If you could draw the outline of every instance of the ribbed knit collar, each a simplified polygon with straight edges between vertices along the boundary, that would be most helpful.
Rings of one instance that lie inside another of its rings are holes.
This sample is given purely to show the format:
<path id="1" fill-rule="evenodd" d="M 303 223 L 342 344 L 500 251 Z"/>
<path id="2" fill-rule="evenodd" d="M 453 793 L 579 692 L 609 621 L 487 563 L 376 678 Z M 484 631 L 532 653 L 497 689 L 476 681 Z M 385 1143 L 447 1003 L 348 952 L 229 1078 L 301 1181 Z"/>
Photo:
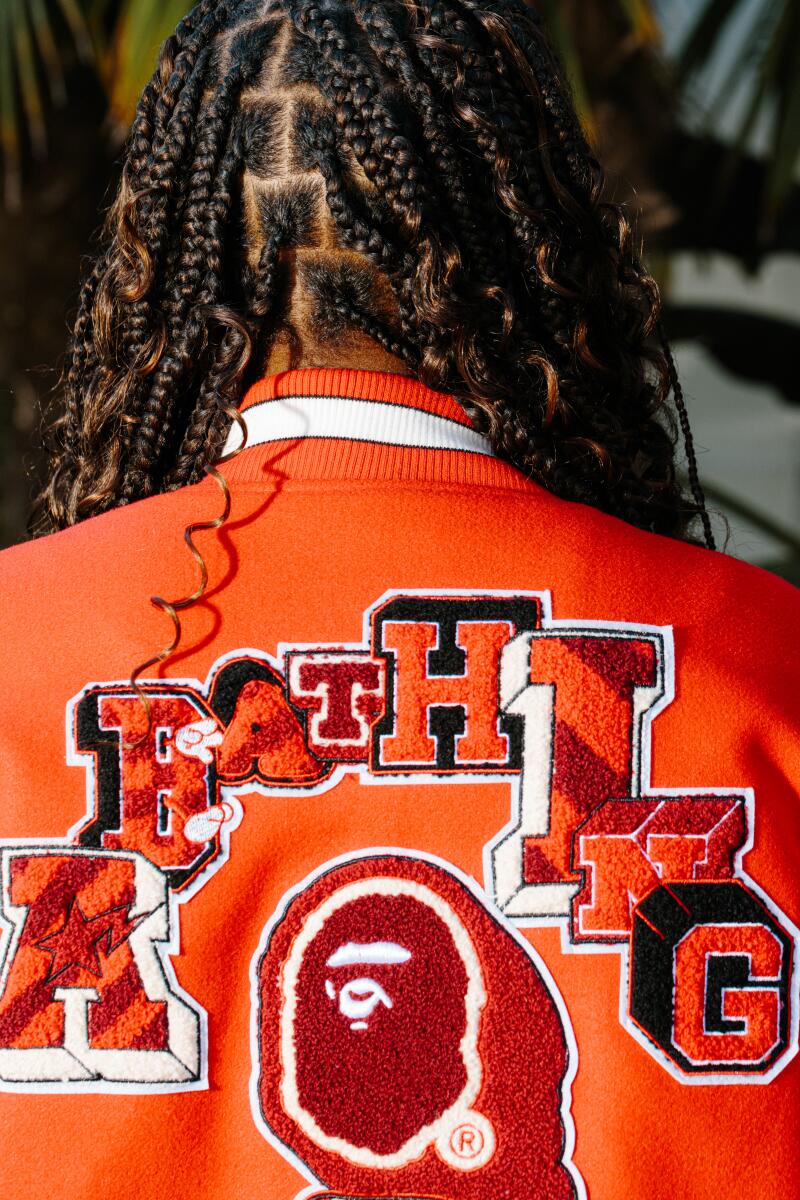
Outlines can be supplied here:
<path id="1" fill-rule="evenodd" d="M 413 480 L 424 482 L 491 484 L 525 488 L 529 482 L 514 469 L 492 457 L 490 443 L 472 428 L 468 418 L 453 397 L 430 390 L 417 380 L 398 375 L 358 370 L 321 368 L 285 372 L 265 378 L 251 388 L 240 409 L 248 428 L 248 441 L 244 450 L 224 467 L 230 482 L 267 482 L 277 475 L 294 479 Z M 234 425 L 225 452 L 231 452 L 242 442 L 239 427 Z"/>

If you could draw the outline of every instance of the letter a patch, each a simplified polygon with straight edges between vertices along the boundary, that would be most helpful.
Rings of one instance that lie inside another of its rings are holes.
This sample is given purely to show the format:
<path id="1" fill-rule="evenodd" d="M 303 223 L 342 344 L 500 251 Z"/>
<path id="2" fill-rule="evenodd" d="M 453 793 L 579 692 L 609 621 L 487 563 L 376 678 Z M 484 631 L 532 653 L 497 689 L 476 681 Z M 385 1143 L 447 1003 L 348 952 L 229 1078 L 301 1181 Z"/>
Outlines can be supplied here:
<path id="1" fill-rule="evenodd" d="M 0 987 L 0 1077 L 6 1087 L 60 1090 L 151 1090 L 160 1085 L 167 1090 L 200 1080 L 201 1046 L 199 1013 L 176 991 L 163 955 L 171 933 L 166 879 L 158 869 L 137 853 L 106 853 L 66 847 L 28 845 L 0 849 L 4 935 Z"/>

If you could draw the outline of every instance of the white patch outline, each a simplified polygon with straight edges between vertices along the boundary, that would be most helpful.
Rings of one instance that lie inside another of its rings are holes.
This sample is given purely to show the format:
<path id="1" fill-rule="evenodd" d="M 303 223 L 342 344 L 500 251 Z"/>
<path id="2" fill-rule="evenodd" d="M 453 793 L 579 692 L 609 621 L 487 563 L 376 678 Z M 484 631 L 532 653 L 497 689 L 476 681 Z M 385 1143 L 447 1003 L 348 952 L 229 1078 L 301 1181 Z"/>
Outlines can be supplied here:
<path id="1" fill-rule="evenodd" d="M 372 647 L 372 618 L 377 611 L 395 599 L 464 600 L 525 600 L 538 602 L 543 624 L 550 616 L 551 592 L 547 590 L 509 589 L 446 589 L 424 588 L 413 589 L 393 588 L 387 590 L 362 613 L 362 642 L 334 642 L 328 643 L 278 642 L 276 659 L 262 651 L 241 650 L 233 652 L 233 657 L 252 655 L 267 662 L 273 669 L 285 675 L 284 664 L 289 653 L 367 653 L 374 657 Z M 377 775 L 372 774 L 370 761 L 338 762 L 331 775 L 315 786 L 295 789 L 286 787 L 272 788 L 256 781 L 243 785 L 229 785 L 246 795 L 254 791 L 266 796 L 282 795 L 303 796 L 321 795 L 337 786 L 345 774 L 355 775 L 360 785 L 372 787 L 392 787 L 408 785 L 446 785 L 499 784 L 519 778 L 520 770 L 514 768 L 478 771 L 458 768 L 427 772 L 400 765 L 397 771 L 386 770 Z M 498 711 L 498 732 L 500 718 L 502 714 Z M 145 688 L 148 681 L 140 681 Z"/>
<path id="2" fill-rule="evenodd" d="M 465 711 L 465 731 L 454 735 L 454 757 L 458 755 L 460 744 L 467 736 L 467 723 L 470 717 L 466 712 L 466 706 L 459 701 L 451 702 L 434 702 L 426 705 L 427 738 L 434 743 L 434 759 L 439 755 L 439 736 L 431 730 L 431 710 L 443 708 L 460 708 Z M 495 734 L 506 743 L 504 756 L 495 760 L 484 760 L 487 764 L 479 774 L 485 779 L 502 777 L 511 772 L 502 770 L 510 752 L 510 734 L 500 727 L 503 713 L 499 706 L 495 721 Z M 438 675 L 425 675 L 431 682 L 468 681 L 468 675 Z M 430 655 L 441 651 L 441 626 L 436 624 L 436 642 L 426 650 L 426 667 Z M 378 755 L 382 757 L 384 741 L 397 737 L 396 720 L 397 710 L 395 705 L 395 726 L 392 731 L 380 734 Z M 448 778 L 461 774 L 458 762 L 453 768 L 440 768 L 436 770 L 436 776 Z M 418 774 L 414 762 L 400 762 L 395 765 L 401 774 Z M 457 626 L 479 625 L 488 623 L 477 619 L 464 619 L 457 622 Z M 398 620 L 390 622 L 395 625 L 410 626 L 426 623 L 408 619 Z M 381 775 L 394 776 L 392 765 L 381 763 Z M 456 637 L 454 646 L 466 656 L 469 650 Z M 388 647 L 386 652 L 396 660 L 397 652 Z M 464 770 L 469 771 L 470 767 L 478 764 L 464 764 Z M 512 624 L 498 618 L 496 624 Z M 481 596 L 473 598 L 479 600 Z M 389 676 L 387 671 L 387 685 Z"/>
<path id="3" fill-rule="evenodd" d="M 284 893 L 263 929 L 250 965 L 250 1041 L 251 1045 L 250 1108 L 256 1127 L 271 1147 L 310 1183 L 294 1200 L 311 1200 L 326 1186 L 299 1156 L 270 1127 L 261 1110 L 259 1091 L 260 1063 L 260 991 L 259 970 L 272 938 L 294 901 L 322 878 L 338 868 L 372 858 L 390 857 L 425 863 L 456 879 L 497 925 L 505 931 L 528 956 L 553 1001 L 561 1023 L 567 1057 L 566 1070 L 560 1085 L 561 1101 L 560 1114 L 564 1137 L 560 1162 L 572 1180 L 575 1200 L 588 1200 L 586 1185 L 574 1161 L 576 1130 L 572 1110 L 572 1089 L 579 1067 L 579 1052 L 567 1006 L 551 972 L 538 951 L 516 926 L 506 918 L 478 882 L 455 865 L 436 855 L 414 850 L 383 846 L 345 853 L 325 862 Z"/>
<path id="4" fill-rule="evenodd" d="M 634 689 L 632 765 L 632 799 L 644 798 L 641 792 L 641 780 L 650 775 L 650 742 L 645 733 L 654 718 L 668 706 L 674 697 L 674 652 L 672 628 L 618 622 L 555 620 L 547 616 L 539 631 L 524 634 L 507 645 L 560 636 L 609 637 L 625 641 L 648 640 L 656 649 L 656 683 L 654 687 Z M 530 893 L 543 897 L 545 888 L 560 889 L 553 893 L 553 903 L 566 898 L 570 911 L 573 897 L 580 891 L 580 884 L 524 885 L 516 886 L 504 902 L 497 876 L 497 857 L 500 850 L 525 836 L 523 804 L 524 772 L 517 772 L 512 781 L 511 819 L 483 848 L 484 874 L 487 890 L 507 916 L 524 928 L 557 925 L 570 918 L 567 912 L 508 912 L 514 902 Z M 548 789 L 552 784 L 553 761 L 552 734 L 555 710 L 550 704 L 551 735 L 548 747 L 549 759 L 547 765 Z M 527 686 L 514 696 L 505 698 L 505 711 L 526 691 Z M 552 690 L 551 685 L 542 684 L 535 687 Z M 640 693 L 637 705 L 636 692 Z"/>
<path id="5" fill-rule="evenodd" d="M 120 859 L 142 863 L 148 869 L 162 876 L 166 901 L 151 916 L 163 909 L 167 919 L 166 938 L 147 938 L 153 960 L 160 969 L 166 992 L 196 1018 L 197 1067 L 187 1066 L 187 1070 L 195 1072 L 195 1077 L 186 1080 L 158 1081 L 141 1080 L 127 1081 L 112 1081 L 97 1077 L 82 1080 L 58 1081 L 49 1080 L 17 1081 L 0 1078 L 0 1094 L 86 1094 L 136 1095 L 173 1094 L 208 1090 L 208 1022 L 206 1010 L 180 985 L 171 959 L 180 952 L 179 899 L 169 887 L 163 872 L 138 851 L 107 850 L 76 846 L 56 838 L 16 838 L 0 842 L 0 869 L 2 873 L 2 901 L 0 905 L 0 995 L 4 994 L 8 975 L 14 960 L 28 913 L 17 923 L 6 916 L 6 909 L 25 907 L 10 904 L 7 873 L 10 860 L 22 853 L 45 857 L 67 854 L 74 857 Z M 142 963 L 137 959 L 137 965 L 141 975 Z M 67 989 L 76 993 L 87 989 Z M 138 1054 L 152 1053 L 148 1051 L 133 1051 Z M 166 995 L 150 999 L 166 999 Z M 137 929 L 130 937 L 136 937 Z"/>
<path id="6" fill-rule="evenodd" d="M 67 844 L 78 845 L 78 836 L 99 819 L 95 766 L 96 756 L 92 750 L 78 751 L 76 744 L 76 728 L 77 708 L 87 695 L 97 692 L 114 693 L 133 697 L 135 694 L 128 679 L 121 681 L 93 682 L 85 685 L 66 705 L 66 762 L 68 766 L 82 768 L 85 773 L 85 813 L 67 829 Z M 243 809 L 236 796 L 223 796 L 223 786 L 218 783 L 215 798 L 208 792 L 211 803 L 207 811 L 226 800 L 231 804 L 235 814 L 231 820 L 222 824 L 219 829 L 219 850 L 202 868 L 186 887 L 175 893 L 181 904 L 189 901 L 228 860 L 230 855 L 230 836 L 239 826 L 243 818 Z M 187 699 L 186 692 L 194 692 L 206 707 L 207 713 L 200 714 L 201 719 L 214 716 L 208 705 L 209 692 L 217 671 L 230 660 L 251 656 L 251 651 L 236 651 L 222 657 L 212 668 L 204 684 L 195 678 L 142 680 L 139 685 L 146 691 L 151 690 L 166 698 Z M 99 852 L 114 852 L 101 845 L 96 848 Z M 0 843 L 0 848 L 6 844 L 5 840 Z M 259 660 L 268 656 L 258 655 Z"/>
<path id="7" fill-rule="evenodd" d="M 395 599 L 461 600 L 470 602 L 483 599 L 494 600 L 521 600 L 536 601 L 539 605 L 542 628 L 551 615 L 552 595 L 550 590 L 510 589 L 417 589 L 389 589 L 364 611 L 363 626 L 364 643 L 372 649 L 372 624 L 374 615 Z M 369 785 L 391 785 L 404 782 L 425 784 L 470 783 L 498 783 L 520 777 L 520 770 L 511 768 L 503 772 L 501 763 L 497 769 L 477 771 L 457 768 L 433 771 L 427 773 L 414 769 L 409 764 L 404 772 L 400 763 L 397 773 L 388 768 L 377 775 L 371 775 L 367 772 Z M 499 728 L 502 712 L 498 701 L 497 730 L 501 736 L 504 732 Z M 440 630 L 436 645 L 433 650 L 440 649 Z M 429 736 L 436 741 L 436 735 L 429 730 Z"/>
<path id="8" fill-rule="evenodd" d="M 679 1084 L 698 1087 L 731 1086 L 765 1086 L 772 1082 L 797 1055 L 800 1048 L 800 973 L 798 961 L 800 950 L 800 929 L 757 882 L 743 869 L 742 860 L 754 845 L 755 794 L 752 788 L 719 788 L 713 795 L 743 797 L 748 818 L 746 839 L 734 858 L 736 873 L 733 878 L 722 882 L 738 882 L 745 885 L 767 909 L 794 943 L 788 983 L 790 1015 L 786 1047 L 768 1072 L 686 1072 L 635 1024 L 629 1014 L 631 940 L 615 944 L 575 944 L 570 941 L 568 924 L 560 930 L 562 953 L 618 953 L 621 959 L 619 1020 L 622 1026 Z M 709 788 L 673 788 L 642 794 L 642 799 L 664 799 L 696 796 L 708 797 Z"/>
<path id="9" fill-rule="evenodd" d="M 211 713 L 208 700 L 216 676 L 231 662 L 247 660 L 267 666 L 285 681 L 287 702 L 291 704 L 286 675 L 286 658 L 291 653 L 355 653 L 374 657 L 371 640 L 373 614 L 395 598 L 442 600 L 534 600 L 539 603 L 543 622 L 550 617 L 551 592 L 544 590 L 486 589 L 387 589 L 362 614 L 362 642 L 277 642 L 275 654 L 250 647 L 235 648 L 214 660 L 204 682 L 194 677 L 138 680 L 143 690 L 153 689 L 165 696 L 183 696 L 187 690 L 196 693 Z M 360 784 L 372 787 L 381 786 L 471 784 L 499 784 L 519 777 L 519 770 L 463 771 L 456 768 L 446 773 L 409 770 L 371 775 L 369 761 L 337 762 L 332 772 L 318 783 L 308 786 L 279 786 L 254 780 L 245 782 L 217 783 L 218 802 L 255 794 L 267 797 L 303 797 L 320 796 L 335 788 L 346 774 L 356 776 Z M 67 837 L 74 838 L 97 817 L 92 751 L 77 752 L 74 736 L 76 709 L 88 693 L 100 691 L 117 692 L 133 695 L 129 679 L 88 683 L 68 701 L 66 708 L 66 763 L 85 770 L 85 814 L 68 830 Z M 221 844 L 220 851 L 179 894 L 189 900 L 227 860 L 229 847 Z M 237 827 L 235 822 L 222 832 L 226 836 Z"/>
<path id="10" fill-rule="evenodd" d="M 596 930 L 591 931 L 594 936 L 584 933 L 575 941 L 575 945 L 594 945 L 603 944 L 616 948 L 630 937 L 620 934 L 620 930 Z M 659 797 L 646 796 L 628 797 L 622 798 L 622 802 L 641 802 L 648 803 L 658 799 L 659 807 L 642 821 L 644 825 L 661 811 L 661 805 L 669 803 L 674 797 L 659 793 Z M 751 813 L 744 790 L 729 795 L 730 801 L 741 801 L 746 829 L 750 827 Z M 700 792 L 694 795 L 695 799 L 724 801 L 727 795 L 720 790 L 714 793 Z M 700 836 L 707 838 L 740 806 L 732 803 L 716 825 Z M 578 859 L 579 864 L 577 871 L 588 871 L 592 861 L 584 862 L 582 852 Z M 734 870 L 742 870 L 740 859 L 741 849 L 734 851 Z M 658 874 L 659 861 L 650 858 L 649 848 L 644 852 L 654 870 Z M 718 882 L 709 878 L 701 879 L 693 877 L 688 883 L 699 883 Z M 577 836 L 574 846 L 582 849 L 585 835 Z M 661 837 L 668 839 L 676 834 L 662 834 L 648 835 L 648 848 L 650 837 Z M 692 865 L 696 866 L 707 865 L 707 857 Z M 735 874 L 729 880 L 721 879 L 719 882 L 732 882 L 740 876 Z M 679 790 L 678 798 L 688 797 L 688 792 Z M 590 905 L 579 905 L 579 913 Z M 608 801 L 593 811 L 598 812 Z M 623 840 L 629 835 L 620 835 L 619 840 Z M 619 803 L 617 799 L 612 799 L 609 803 Z M 570 930 L 575 924 L 570 920 Z M 632 832 L 638 833 L 639 829 Z"/>
<path id="11" fill-rule="evenodd" d="M 315 651 L 308 649 L 292 649 L 287 651 L 284 662 L 284 673 L 287 689 L 287 700 L 292 707 L 307 712 L 308 728 L 308 749 L 315 755 L 314 745 L 324 747 L 325 742 L 319 735 L 319 729 L 323 722 L 329 719 L 329 694 L 323 681 L 312 691 L 300 691 L 297 673 L 303 664 L 317 661 L 324 665 L 336 665 L 348 659 L 359 658 L 362 662 L 377 666 L 385 694 L 387 679 L 387 662 L 384 656 L 374 656 L 371 650 L 327 647 L 323 647 Z M 351 715 L 358 724 L 363 736 L 358 739 L 340 739 L 327 742 L 331 749 L 346 747 L 361 751 L 366 735 L 366 749 L 370 746 L 372 732 L 380 717 L 371 723 L 361 714 L 352 711 L 352 704 L 362 697 L 377 694 L 374 690 L 367 690 L 357 684 L 351 694 Z M 317 711 L 295 702 L 293 695 L 322 701 Z M 339 749 L 339 757 L 323 760 L 346 763 L 353 761 L 342 757 Z"/>
<path id="12" fill-rule="evenodd" d="M 179 906 L 189 902 L 230 859 L 231 837 L 244 820 L 244 806 L 240 798 L 253 796 L 299 798 L 323 795 L 335 789 L 346 775 L 355 775 L 360 785 L 393 787 L 407 784 L 496 783 L 512 777 L 519 772 L 459 772 L 426 774 L 415 771 L 372 776 L 369 761 L 338 762 L 329 776 L 312 786 L 278 787 L 255 780 L 226 784 L 217 779 L 216 804 L 230 803 L 235 817 L 218 828 L 219 849 L 184 889 L 170 893 L 170 955 L 180 953 Z M 153 690 L 164 697 L 185 698 L 188 691 L 201 701 L 206 711 L 199 716 L 214 715 L 208 702 L 217 675 L 231 662 L 249 660 L 268 667 L 287 683 L 286 660 L 289 653 L 319 652 L 367 654 L 372 657 L 372 614 L 395 598 L 446 599 L 470 601 L 483 598 L 538 601 L 543 620 L 549 611 L 550 592 L 513 589 L 413 589 L 393 588 L 387 590 L 361 613 L 362 641 L 327 643 L 278 642 L 275 655 L 252 647 L 238 647 L 214 659 L 204 681 L 194 676 L 141 679 L 138 686 Z M 101 692 L 133 695 L 129 679 L 89 681 L 67 702 L 65 710 L 65 758 L 67 765 L 83 769 L 85 782 L 85 807 L 83 815 L 68 828 L 66 835 L 52 838 L 2 839 L 0 849 L 16 845 L 38 845 L 124 855 L 129 851 L 82 847 L 75 841 L 81 832 L 98 818 L 94 751 L 78 751 L 75 737 L 78 704 L 90 693 Z M 180 987 L 170 960 L 168 966 L 176 992 L 201 1015 L 201 1080 L 175 1088 L 152 1084 L 142 1089 L 142 1095 L 159 1091 L 208 1090 L 207 1011 Z M 41 1084 L 24 1089 L 32 1091 L 61 1090 L 59 1086 Z M 107 1086 L 80 1091 L 117 1091 L 117 1086 Z M 125 1084 L 121 1090 L 132 1091 Z M 388 684 L 388 671 L 383 680 Z"/>

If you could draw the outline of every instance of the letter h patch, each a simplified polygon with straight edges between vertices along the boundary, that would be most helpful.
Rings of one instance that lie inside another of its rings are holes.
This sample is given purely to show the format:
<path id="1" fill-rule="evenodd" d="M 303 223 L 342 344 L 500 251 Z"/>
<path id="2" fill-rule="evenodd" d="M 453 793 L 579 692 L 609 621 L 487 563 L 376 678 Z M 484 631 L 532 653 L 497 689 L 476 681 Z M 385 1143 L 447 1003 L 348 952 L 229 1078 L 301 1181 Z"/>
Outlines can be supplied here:
<path id="1" fill-rule="evenodd" d="M 514 636 L 540 628 L 542 612 L 539 598 L 531 596 L 428 597 L 407 595 L 394 597 L 372 614 L 372 652 L 388 660 L 386 712 L 375 732 L 371 769 L 374 774 L 399 774 L 423 772 L 427 774 L 504 773 L 518 769 L 522 760 L 518 723 L 498 713 L 498 679 L 502 649 Z"/>

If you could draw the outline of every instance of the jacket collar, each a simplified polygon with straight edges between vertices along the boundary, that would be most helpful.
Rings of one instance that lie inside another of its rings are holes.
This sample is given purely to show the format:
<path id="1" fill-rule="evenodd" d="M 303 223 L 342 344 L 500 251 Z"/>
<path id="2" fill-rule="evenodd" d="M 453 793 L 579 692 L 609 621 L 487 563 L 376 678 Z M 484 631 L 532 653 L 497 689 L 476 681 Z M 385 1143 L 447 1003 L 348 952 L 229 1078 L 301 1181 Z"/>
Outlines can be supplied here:
<path id="1" fill-rule="evenodd" d="M 225 476 L 232 482 L 266 482 L 271 477 L 357 479 L 413 479 L 424 482 L 479 483 L 497 482 L 494 475 L 510 473 L 522 487 L 528 482 L 513 469 L 493 458 L 489 441 L 475 431 L 455 398 L 429 389 L 415 379 L 393 374 L 344 369 L 309 369 L 281 373 L 263 379 L 250 389 L 240 409 L 249 433 L 244 449 L 224 466 Z M 238 423 L 231 430 L 224 453 L 231 454 L 242 444 Z"/>

